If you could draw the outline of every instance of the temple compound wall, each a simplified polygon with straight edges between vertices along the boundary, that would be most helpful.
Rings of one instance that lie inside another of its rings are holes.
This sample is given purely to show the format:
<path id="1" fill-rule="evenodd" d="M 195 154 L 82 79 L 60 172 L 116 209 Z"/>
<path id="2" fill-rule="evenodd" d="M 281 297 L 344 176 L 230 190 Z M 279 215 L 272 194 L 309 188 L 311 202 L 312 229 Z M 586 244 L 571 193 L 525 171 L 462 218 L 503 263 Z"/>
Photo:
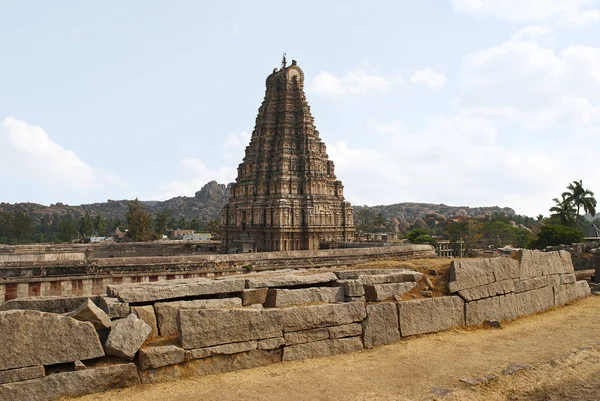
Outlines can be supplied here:
<path id="1" fill-rule="evenodd" d="M 418 299 L 412 297 L 426 281 L 421 273 L 404 269 L 390 269 L 251 273 L 241 277 L 201 278 L 163 282 L 108 285 L 104 296 L 85 298 L 15 299 L 0 307 L 0 399 L 22 400 L 26 399 L 51 400 L 145 383 L 154 383 L 256 367 L 284 361 L 295 361 L 363 350 L 399 341 L 404 338 L 466 325 L 479 325 L 488 320 L 508 320 L 564 305 L 591 294 L 587 281 L 576 281 L 570 255 L 565 251 L 552 252 L 522 251 L 518 259 L 504 258 L 452 261 L 447 294 Z"/>

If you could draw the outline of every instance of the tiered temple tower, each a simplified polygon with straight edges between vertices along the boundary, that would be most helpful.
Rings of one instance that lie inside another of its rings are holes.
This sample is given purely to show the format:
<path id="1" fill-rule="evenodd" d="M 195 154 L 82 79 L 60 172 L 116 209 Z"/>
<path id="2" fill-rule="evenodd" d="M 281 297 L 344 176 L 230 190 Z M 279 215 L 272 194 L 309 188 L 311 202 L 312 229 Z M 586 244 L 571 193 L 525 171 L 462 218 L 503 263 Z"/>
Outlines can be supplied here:
<path id="1" fill-rule="evenodd" d="M 304 74 L 293 60 L 291 66 L 286 66 L 285 56 L 280 70 L 275 69 L 266 81 L 266 94 L 257 116 L 250 143 L 245 150 L 245 157 L 239 166 L 236 181 L 231 188 L 230 200 L 221 212 L 222 249 L 230 253 L 319 249 L 321 244 L 333 241 L 349 241 L 354 233 L 353 210 L 349 202 L 344 201 L 342 184 L 334 174 L 334 163 L 328 159 L 325 145 L 320 139 L 304 93 Z"/>

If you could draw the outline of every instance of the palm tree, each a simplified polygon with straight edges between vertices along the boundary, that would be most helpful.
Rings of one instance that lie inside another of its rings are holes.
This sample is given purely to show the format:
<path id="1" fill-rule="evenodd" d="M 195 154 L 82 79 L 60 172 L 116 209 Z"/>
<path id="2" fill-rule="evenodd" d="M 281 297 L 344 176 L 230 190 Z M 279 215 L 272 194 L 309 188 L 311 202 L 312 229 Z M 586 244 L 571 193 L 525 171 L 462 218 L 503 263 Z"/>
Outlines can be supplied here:
<path id="1" fill-rule="evenodd" d="M 583 188 L 582 180 L 578 181 L 574 181 L 567 186 L 568 192 L 564 192 L 561 196 L 565 199 L 575 207 L 576 207 L 576 219 L 579 223 L 580 213 L 580 209 L 583 208 L 584 212 L 594 216 L 596 212 L 595 208 L 597 204 L 592 191 Z"/>
<path id="2" fill-rule="evenodd" d="M 562 193 L 562 200 L 555 198 L 552 200 L 557 204 L 550 209 L 554 216 L 559 216 L 561 224 L 566 225 L 572 225 L 573 221 L 573 216 L 575 212 L 575 209 L 572 204 L 567 197 L 567 193 Z"/>

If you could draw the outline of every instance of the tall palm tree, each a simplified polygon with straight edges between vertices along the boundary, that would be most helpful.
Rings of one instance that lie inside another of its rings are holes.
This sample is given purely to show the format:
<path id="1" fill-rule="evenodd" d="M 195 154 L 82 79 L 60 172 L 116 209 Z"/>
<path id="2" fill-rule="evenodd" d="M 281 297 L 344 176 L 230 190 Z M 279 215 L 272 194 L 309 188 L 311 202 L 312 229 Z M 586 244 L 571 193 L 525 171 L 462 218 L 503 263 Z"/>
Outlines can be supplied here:
<path id="1" fill-rule="evenodd" d="M 565 199 L 575 207 L 576 207 L 576 219 L 579 223 L 580 213 L 580 209 L 583 208 L 584 212 L 594 216 L 596 213 L 596 207 L 597 203 L 593 192 L 584 188 L 582 184 L 582 180 L 574 181 L 567 186 L 568 192 L 564 192 L 562 195 L 564 200 Z"/>
<path id="2" fill-rule="evenodd" d="M 554 216 L 559 216 L 561 224 L 566 225 L 573 225 L 573 216 L 575 213 L 575 209 L 572 204 L 567 197 L 567 193 L 562 193 L 562 200 L 555 198 L 552 200 L 557 204 L 550 209 Z"/>

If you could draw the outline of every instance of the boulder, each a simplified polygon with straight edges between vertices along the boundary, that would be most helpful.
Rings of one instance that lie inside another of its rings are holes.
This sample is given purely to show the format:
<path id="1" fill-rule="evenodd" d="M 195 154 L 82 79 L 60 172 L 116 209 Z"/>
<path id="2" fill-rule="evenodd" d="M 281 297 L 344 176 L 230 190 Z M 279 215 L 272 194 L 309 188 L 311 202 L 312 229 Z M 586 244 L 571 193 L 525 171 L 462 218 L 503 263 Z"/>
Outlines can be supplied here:
<path id="1" fill-rule="evenodd" d="M 399 302 L 398 307 L 399 323 L 401 335 L 406 336 L 441 331 L 454 327 L 465 325 L 464 308 L 464 302 L 460 297 L 454 296 L 443 297 L 423 299 Z"/>
<path id="2" fill-rule="evenodd" d="M 400 335 L 398 323 L 398 313 L 396 304 L 392 303 L 381 303 L 379 304 L 366 305 L 367 317 L 363 322 L 364 334 L 363 338 L 365 347 L 367 349 L 395 342 L 400 340 Z"/>
<path id="3" fill-rule="evenodd" d="M 385 284 L 394 283 L 417 282 L 421 280 L 423 276 L 423 274 L 415 271 L 409 270 L 402 271 L 384 274 L 368 275 L 360 275 L 359 278 L 361 282 L 365 285 Z"/>
<path id="4" fill-rule="evenodd" d="M 289 289 L 269 289 L 266 301 L 264 306 L 271 307 L 285 307 L 289 306 L 316 303 L 335 303 L 344 302 L 345 298 L 343 287 L 319 287 L 317 288 Z"/>
<path id="5" fill-rule="evenodd" d="M 332 304 L 308 306 L 286 308 L 281 310 L 283 318 L 283 328 L 284 332 L 292 332 L 330 326 L 337 326 L 357 322 L 361 322 L 366 317 L 366 313 L 364 305 L 357 303 L 344 303 L 342 304 Z"/>
<path id="6" fill-rule="evenodd" d="M 326 328 L 319 328 L 315 329 L 312 329 L 295 332 L 284 333 L 285 345 L 292 345 L 323 340 L 330 338 L 329 330 Z"/>
<path id="7" fill-rule="evenodd" d="M 177 317 L 178 311 L 183 308 L 194 309 L 209 309 L 226 308 L 239 307 L 243 304 L 240 298 L 225 298 L 221 299 L 207 299 L 188 301 L 158 302 L 154 304 L 154 307 L 157 318 L 159 331 L 161 336 L 168 336 L 178 334 Z"/>
<path id="8" fill-rule="evenodd" d="M 188 349 L 201 348 L 230 343 L 278 337 L 282 337 L 282 310 L 274 309 L 259 309 L 247 308 L 245 309 L 180 309 L 178 320 L 181 344 L 183 348 Z"/>
<path id="9" fill-rule="evenodd" d="M 108 285 L 108 290 L 123 302 L 132 303 L 142 303 L 181 298 L 204 295 L 221 294 L 240 292 L 244 289 L 245 280 L 237 278 L 229 278 L 220 280 L 214 279 L 196 278 L 194 279 L 188 279 L 161 281 L 155 282 L 133 283 L 114 285 Z"/>
<path id="10" fill-rule="evenodd" d="M 549 282 L 549 276 L 539 276 L 535 277 L 517 280 L 514 281 L 514 291 L 518 293 L 534 290 L 540 288 L 547 287 Z"/>
<path id="11" fill-rule="evenodd" d="M 255 304 L 264 304 L 267 298 L 268 288 L 259 288 L 255 289 L 247 289 L 243 290 L 241 297 L 243 306 L 247 306 Z"/>
<path id="12" fill-rule="evenodd" d="M 489 320 L 511 320 L 518 317 L 517 310 L 517 303 L 516 294 L 512 293 L 505 295 L 487 298 L 467 303 L 465 309 L 465 323 L 470 326 L 483 324 L 484 321 Z"/>
<path id="13" fill-rule="evenodd" d="M 129 304 L 120 301 L 116 298 L 112 297 L 107 297 L 103 296 L 98 298 L 98 303 L 99 307 L 112 319 L 121 318 L 127 317 L 131 312 Z"/>
<path id="14" fill-rule="evenodd" d="M 174 345 L 167 345 L 165 346 L 160 346 L 146 347 L 139 350 L 139 357 L 138 357 L 140 369 L 145 370 L 152 368 L 158 368 L 164 366 L 172 365 L 184 362 L 185 356 L 185 351 L 184 349 Z"/>
<path id="15" fill-rule="evenodd" d="M 70 362 L 77 360 L 90 359 L 105 356 L 97 334 L 92 324 L 61 315 L 31 310 L 13 310 L 0 313 L 0 370 L 11 369 L 39 365 L 47 365 Z"/>
<path id="16" fill-rule="evenodd" d="M 363 344 L 360 337 L 351 337 L 347 338 L 326 340 L 301 344 L 284 347 L 282 361 L 291 361 L 308 359 L 358 351 L 363 349 Z"/>
<path id="17" fill-rule="evenodd" d="M 338 278 L 334 273 L 319 273 L 315 274 L 297 274 L 275 275 L 260 277 L 246 278 L 246 288 L 263 288 L 268 287 L 273 288 L 306 285 L 322 284 L 334 281 Z"/>
<path id="18" fill-rule="evenodd" d="M 79 308 L 65 315 L 80 321 L 87 321 L 91 323 L 97 331 L 98 331 L 111 327 L 111 322 L 110 317 L 101 309 L 89 299 L 88 299 L 82 303 Z"/>
<path id="19" fill-rule="evenodd" d="M 45 375 L 45 368 L 41 365 L 33 366 L 21 368 L 5 370 L 0 371 L 0 384 L 29 380 L 44 377 Z"/>
<path id="20" fill-rule="evenodd" d="M 515 281 L 511 279 L 499 281 L 468 289 L 458 291 L 458 293 L 464 300 L 468 301 L 472 301 L 498 295 L 501 295 L 513 292 L 515 292 Z"/>
<path id="21" fill-rule="evenodd" d="M 15 309 L 28 310 L 34 310 L 59 314 L 67 313 L 73 311 L 79 307 L 84 302 L 91 298 L 90 297 L 84 296 L 73 296 L 69 297 L 55 296 L 47 296 L 43 297 L 29 297 L 19 298 L 8 301 L 2 305 L 0 305 L 0 311 L 15 310 Z M 93 299 L 97 299 L 97 297 L 92 297 Z"/>
<path id="22" fill-rule="evenodd" d="M 242 352 L 245 352 L 257 349 L 259 343 L 255 340 L 242 342 L 226 344 L 210 347 L 203 348 L 193 349 L 189 351 L 189 359 L 198 359 L 205 358 L 217 355 L 234 354 Z"/>
<path id="23" fill-rule="evenodd" d="M 113 365 L 90 369 L 54 374 L 36 379 L 0 385 L 0 400 L 23 400 L 52 401 L 68 397 L 76 397 L 94 393 L 98 393 L 113 389 L 123 388 L 140 384 L 140 380 L 135 363 Z"/>
<path id="24" fill-rule="evenodd" d="M 121 319 L 116 322 L 112 328 L 104 347 L 106 354 L 128 360 L 132 360 L 137 352 L 148 337 L 152 330 L 150 326 L 133 314 L 130 314 L 127 318 Z"/>
<path id="25" fill-rule="evenodd" d="M 347 337 L 360 336 L 363 330 L 361 323 L 352 323 L 338 326 L 330 327 L 328 328 L 329 332 L 329 338 L 332 339 L 343 338 Z"/>
<path id="26" fill-rule="evenodd" d="M 139 306 L 131 307 L 131 312 L 151 327 L 151 331 L 147 339 L 151 339 L 155 338 L 159 336 L 156 316 L 153 305 L 148 305 L 146 306 Z"/>
<path id="27" fill-rule="evenodd" d="M 364 287 L 366 300 L 372 302 L 376 302 L 391 298 L 396 295 L 401 296 L 412 289 L 417 285 L 415 282 L 408 282 L 404 283 L 395 283 L 385 284 L 365 285 Z"/>

